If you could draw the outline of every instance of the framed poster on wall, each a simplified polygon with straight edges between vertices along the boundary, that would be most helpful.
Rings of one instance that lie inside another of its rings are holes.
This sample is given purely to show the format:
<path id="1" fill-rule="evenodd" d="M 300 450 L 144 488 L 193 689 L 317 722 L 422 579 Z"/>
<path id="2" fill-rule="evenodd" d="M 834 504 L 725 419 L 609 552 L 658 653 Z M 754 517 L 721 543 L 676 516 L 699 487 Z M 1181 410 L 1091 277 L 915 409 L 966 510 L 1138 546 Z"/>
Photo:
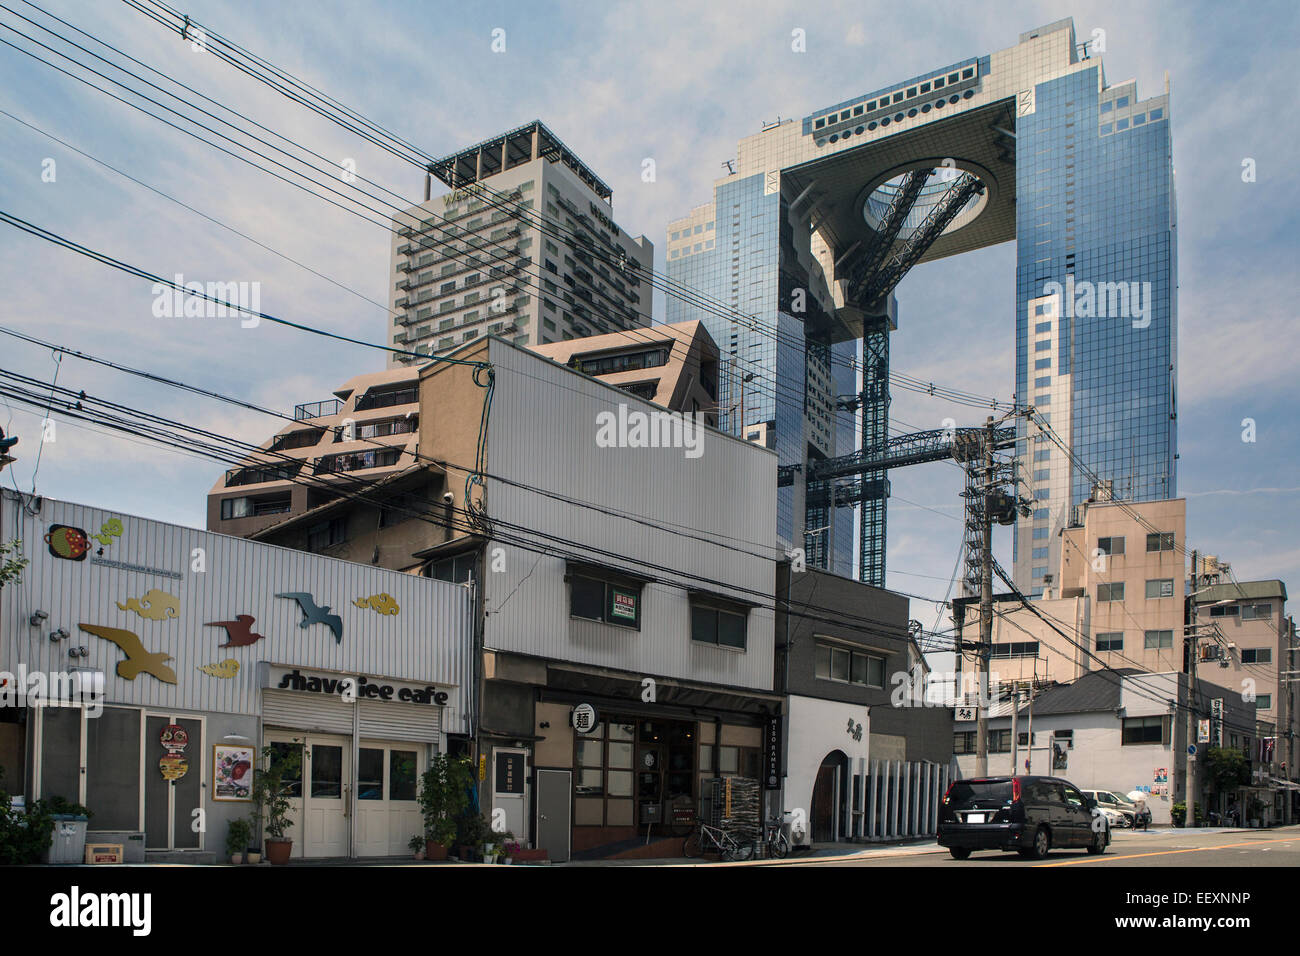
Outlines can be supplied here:
<path id="1" fill-rule="evenodd" d="M 214 755 L 213 772 L 213 792 L 212 797 L 214 801 L 248 801 L 252 799 L 251 791 L 255 750 L 251 745 L 231 745 L 217 744 L 213 746 Z"/>

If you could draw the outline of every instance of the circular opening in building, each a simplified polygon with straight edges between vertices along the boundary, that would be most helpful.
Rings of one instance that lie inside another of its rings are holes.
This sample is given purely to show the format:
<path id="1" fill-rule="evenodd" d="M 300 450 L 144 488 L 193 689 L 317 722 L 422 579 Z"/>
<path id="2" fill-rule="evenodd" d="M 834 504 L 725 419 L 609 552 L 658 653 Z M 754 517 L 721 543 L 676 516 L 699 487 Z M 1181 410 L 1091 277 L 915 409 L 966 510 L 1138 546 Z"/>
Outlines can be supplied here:
<path id="1" fill-rule="evenodd" d="M 956 104 L 959 100 L 959 96 L 956 94 L 952 94 L 949 98 L 948 102 L 952 104 Z"/>
<path id="2" fill-rule="evenodd" d="M 972 98 L 974 94 L 974 90 L 967 90 L 962 94 L 964 99 L 968 99 Z"/>
<path id="3" fill-rule="evenodd" d="M 928 113 L 931 109 L 930 104 L 924 104 L 921 108 L 922 113 Z"/>
<path id="4" fill-rule="evenodd" d="M 936 109 L 941 109 L 945 106 L 945 101 L 941 99 L 934 104 Z"/>
<path id="5" fill-rule="evenodd" d="M 898 112 L 894 118 L 896 122 L 900 122 L 904 119 L 904 115 L 902 112 Z"/>
<path id="6" fill-rule="evenodd" d="M 854 132 L 859 135 L 863 134 L 865 127 L 859 126 L 855 128 Z"/>
<path id="7" fill-rule="evenodd" d="M 889 117 L 885 117 L 881 119 L 880 123 L 881 127 L 889 125 L 890 121 Z"/>
<path id="8" fill-rule="evenodd" d="M 867 129 L 873 131 L 877 128 L 878 124 L 874 121 L 873 121 L 868 124 Z"/>
<path id="9" fill-rule="evenodd" d="M 915 117 L 918 113 L 917 109 L 913 108 L 909 110 L 907 115 L 910 117 Z"/>
<path id="10" fill-rule="evenodd" d="M 918 229 L 957 181 L 968 173 L 979 178 L 975 172 L 949 166 L 932 168 L 931 174 L 905 219 L 898 236 L 901 241 L 908 238 Z M 890 206 L 902 188 L 909 170 L 880 183 L 870 190 L 862 208 L 863 219 L 874 230 L 879 230 Z M 948 235 L 970 224 L 982 213 L 988 201 L 989 191 L 986 185 L 984 190 L 971 195 L 944 229 L 942 235 Z"/>

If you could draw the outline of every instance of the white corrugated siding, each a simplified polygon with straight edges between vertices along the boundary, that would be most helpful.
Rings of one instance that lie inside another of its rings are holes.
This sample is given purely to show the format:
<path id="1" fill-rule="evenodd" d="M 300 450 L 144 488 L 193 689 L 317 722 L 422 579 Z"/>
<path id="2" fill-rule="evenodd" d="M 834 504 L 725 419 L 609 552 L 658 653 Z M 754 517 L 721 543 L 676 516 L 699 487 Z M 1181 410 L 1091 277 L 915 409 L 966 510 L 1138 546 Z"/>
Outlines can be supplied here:
<path id="1" fill-rule="evenodd" d="M 775 566 L 776 457 L 770 452 L 706 429 L 702 457 L 688 460 L 681 449 L 600 448 L 595 444 L 597 412 L 616 411 L 621 401 L 631 409 L 654 411 L 661 409 L 496 340 L 489 347 L 497 378 L 488 439 L 487 471 L 612 509 L 642 515 L 657 524 L 675 523 L 690 534 L 731 543 L 752 556 L 488 480 L 488 514 L 496 521 L 521 525 L 621 557 L 587 556 L 590 560 L 681 582 L 683 587 L 649 584 L 644 591 L 641 632 L 569 619 L 563 560 L 505 546 L 505 572 L 486 573 L 487 647 L 659 675 L 767 689 L 772 688 Z M 691 643 L 687 586 L 719 591 L 765 606 L 751 612 L 746 653 Z M 672 570 L 648 571 L 631 562 L 634 557 Z M 692 581 L 682 575 L 719 580 L 722 586 Z"/>
<path id="2" fill-rule="evenodd" d="M 442 718 L 447 732 L 463 732 L 471 680 L 472 597 L 467 587 L 45 498 L 38 515 L 27 514 L 11 491 L 4 497 L 2 536 L 22 538 L 30 564 L 19 583 L 0 590 L 0 660 L 5 670 L 67 670 L 69 646 L 85 646 L 90 655 L 74 664 L 104 670 L 108 701 L 177 710 L 206 710 L 246 714 L 258 713 L 257 661 L 266 661 L 293 666 L 455 686 Z M 104 558 L 179 573 L 179 577 L 91 564 L 98 541 L 84 562 L 52 557 L 43 539 L 51 524 L 70 525 L 95 534 L 111 517 L 121 520 L 124 533 L 104 549 Z M 170 686 L 145 673 L 130 681 L 116 675 L 116 664 L 126 656 L 114 644 L 78 628 L 81 622 L 121 628 L 138 634 L 147 650 L 168 652 L 178 683 Z M 341 644 L 323 623 L 300 629 L 302 615 L 295 600 L 274 597 L 277 592 L 308 592 L 344 620 Z M 166 620 L 149 620 L 117 606 L 156 587 L 179 598 L 179 616 Z M 225 629 L 205 626 L 205 622 L 233 619 L 241 613 L 256 617 L 252 630 L 265 638 L 246 647 L 219 648 L 226 639 Z M 402 610 L 395 616 L 353 606 L 353 600 L 381 593 L 391 594 Z M 241 663 L 237 677 L 223 680 L 196 669 L 230 657 Z M 195 548 L 204 548 L 206 571 L 190 570 Z M 37 627 L 28 626 L 28 617 L 38 608 L 50 616 Z M 52 643 L 47 636 L 60 626 L 70 633 L 69 639 Z"/>

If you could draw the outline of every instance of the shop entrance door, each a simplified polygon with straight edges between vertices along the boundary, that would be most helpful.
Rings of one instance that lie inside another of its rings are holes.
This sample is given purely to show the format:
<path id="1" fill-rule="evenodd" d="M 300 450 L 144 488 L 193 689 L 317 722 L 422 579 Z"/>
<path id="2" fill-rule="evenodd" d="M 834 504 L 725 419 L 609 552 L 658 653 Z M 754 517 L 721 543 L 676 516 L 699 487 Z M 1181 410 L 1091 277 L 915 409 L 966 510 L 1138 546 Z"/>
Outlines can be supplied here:
<path id="1" fill-rule="evenodd" d="M 546 770 L 538 769 L 535 774 L 537 814 L 536 843 L 538 848 L 546 850 L 550 862 L 567 862 L 570 857 L 570 843 L 572 796 L 572 772 L 565 770 Z"/>
<path id="2" fill-rule="evenodd" d="M 356 856 L 363 857 L 409 855 L 408 843 L 411 837 L 423 833 L 423 823 L 416 797 L 419 776 L 424 770 L 424 744 L 376 741 L 362 739 L 359 746 L 356 800 Z"/>
<path id="3" fill-rule="evenodd" d="M 149 713 L 145 717 L 142 766 L 145 816 L 145 847 L 150 850 L 203 850 L 204 828 L 201 811 L 205 787 L 203 776 L 206 766 L 204 758 L 204 718 L 181 715 Z M 183 734 L 169 733 L 166 746 L 163 740 L 164 730 L 173 725 L 179 726 Z"/>
<path id="4" fill-rule="evenodd" d="M 290 732 L 267 733 L 267 742 L 278 749 L 302 748 L 302 776 L 293 789 L 290 816 L 295 824 L 285 835 L 293 840 L 292 856 L 297 857 L 345 857 L 349 855 L 349 822 L 352 798 L 350 764 L 352 740 L 348 737 L 319 735 L 293 736 Z"/>

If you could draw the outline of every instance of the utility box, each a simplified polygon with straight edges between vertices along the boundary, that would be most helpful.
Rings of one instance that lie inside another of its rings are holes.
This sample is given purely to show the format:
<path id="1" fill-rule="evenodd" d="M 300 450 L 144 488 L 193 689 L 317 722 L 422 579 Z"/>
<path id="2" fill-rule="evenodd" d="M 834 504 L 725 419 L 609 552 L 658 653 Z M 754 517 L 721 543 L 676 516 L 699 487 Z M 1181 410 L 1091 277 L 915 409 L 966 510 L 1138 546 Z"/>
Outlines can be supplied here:
<path id="1" fill-rule="evenodd" d="M 123 846 L 119 844 L 87 843 L 84 852 L 84 863 L 88 865 L 101 864 L 119 864 L 123 862 L 124 854 Z"/>
<path id="2" fill-rule="evenodd" d="M 43 862 L 51 864 L 78 864 L 83 863 L 88 817 L 62 814 L 55 814 L 54 819 L 54 826 L 51 845 L 44 858 Z"/>

